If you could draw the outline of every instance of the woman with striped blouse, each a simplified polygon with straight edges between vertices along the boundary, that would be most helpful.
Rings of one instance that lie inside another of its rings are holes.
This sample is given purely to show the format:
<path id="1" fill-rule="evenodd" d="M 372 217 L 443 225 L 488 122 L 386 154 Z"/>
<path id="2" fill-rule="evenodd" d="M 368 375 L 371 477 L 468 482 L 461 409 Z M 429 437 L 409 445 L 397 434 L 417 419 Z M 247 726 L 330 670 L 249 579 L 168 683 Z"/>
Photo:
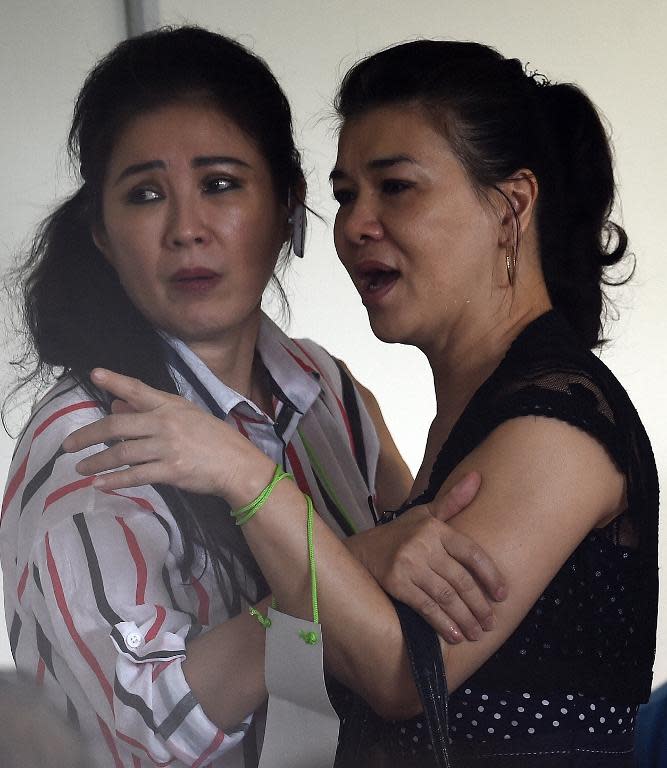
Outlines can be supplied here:
<path id="1" fill-rule="evenodd" d="M 57 383 L 37 404 L 17 444 L 2 506 L 0 549 L 10 643 L 18 669 L 41 684 L 88 742 L 100 766 L 256 766 L 258 728 L 265 699 L 263 630 L 243 607 L 268 605 L 268 587 L 238 528 L 230 522 L 227 503 L 199 488 L 196 495 L 163 483 L 116 491 L 101 490 L 75 470 L 80 457 L 64 452 L 62 444 L 71 432 L 121 408 L 90 383 L 89 372 L 100 364 L 187 399 L 195 408 L 221 419 L 291 473 L 336 536 L 346 538 L 373 526 L 369 498 L 382 510 L 400 505 L 412 479 L 387 430 L 372 395 L 357 384 L 343 366 L 312 341 L 290 339 L 260 311 L 262 295 L 289 247 L 302 254 L 305 181 L 293 140 L 289 105 L 265 63 L 234 42 L 198 28 L 157 31 L 122 43 L 92 70 L 77 100 L 68 145 L 82 176 L 79 189 L 46 220 L 23 267 L 24 309 L 34 378 L 57 374 Z M 435 541 L 429 521 L 427 542 L 436 564 L 411 578 L 414 605 L 426 603 L 422 593 L 450 595 L 445 611 L 429 611 L 435 624 L 455 640 L 489 625 L 490 604 L 479 587 L 465 591 L 465 601 L 451 597 L 449 586 L 464 571 L 440 541 L 491 590 L 500 582 L 491 563 L 476 552 L 470 540 L 440 523 Z M 391 535 L 377 542 L 385 554 L 395 547 Z M 475 477 L 462 490 L 462 502 L 475 491 Z M 179 441 L 184 445 L 190 432 L 186 424 Z"/>

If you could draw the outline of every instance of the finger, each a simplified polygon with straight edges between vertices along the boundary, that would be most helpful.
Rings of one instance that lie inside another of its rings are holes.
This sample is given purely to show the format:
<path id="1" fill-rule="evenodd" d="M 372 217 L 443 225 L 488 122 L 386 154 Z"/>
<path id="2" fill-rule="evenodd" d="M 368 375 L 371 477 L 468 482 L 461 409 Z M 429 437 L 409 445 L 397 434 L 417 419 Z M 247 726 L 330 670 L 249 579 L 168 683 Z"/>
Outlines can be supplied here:
<path id="1" fill-rule="evenodd" d="M 117 414 L 136 413 L 137 411 L 130 405 L 124 401 L 119 399 L 114 399 L 111 404 L 111 411 L 113 414 Z"/>
<path id="2" fill-rule="evenodd" d="M 466 535 L 448 526 L 444 526 L 441 538 L 442 545 L 447 554 L 461 565 L 482 587 L 488 596 L 497 601 L 503 601 L 507 596 L 508 591 L 506 581 L 493 560 L 484 550 Z"/>
<path id="3" fill-rule="evenodd" d="M 113 372 L 106 369 L 96 368 L 90 374 L 91 379 L 95 385 L 103 389 L 132 406 L 135 410 L 142 411 L 151 410 L 158 407 L 169 399 L 170 395 L 147 385 L 137 379 Z"/>
<path id="4" fill-rule="evenodd" d="M 125 439 L 135 439 L 148 436 L 153 431 L 144 414 L 130 413 L 107 416 L 80 428 L 71 433 L 63 442 L 62 446 L 65 451 L 71 453 L 76 452 L 91 446 L 116 442 Z"/>
<path id="5" fill-rule="evenodd" d="M 103 491 L 125 488 L 137 487 L 147 485 L 166 482 L 164 476 L 164 467 L 158 462 L 153 462 L 110 472 L 96 476 L 92 484 L 96 488 Z"/>
<path id="6" fill-rule="evenodd" d="M 465 638 L 472 641 L 478 640 L 483 634 L 486 628 L 471 611 L 466 601 L 467 597 L 458 592 L 458 587 L 448 581 L 435 571 L 430 571 L 421 575 L 420 580 L 415 583 L 452 623 L 456 625 Z M 478 597 L 481 597 L 484 607 L 481 611 L 479 606 L 474 599 L 470 601 L 484 617 L 485 624 L 489 626 L 489 617 L 493 617 L 490 607 L 478 590 Z"/>
<path id="7" fill-rule="evenodd" d="M 76 471 L 85 476 L 96 474 L 120 468 L 159 460 L 160 456 L 157 441 L 149 439 L 136 440 L 119 442 L 110 447 L 85 458 L 76 465 Z"/>
<path id="8" fill-rule="evenodd" d="M 432 571 L 424 573 L 421 577 L 427 583 L 420 583 L 421 587 L 437 600 L 441 606 L 459 625 L 467 638 L 477 640 L 483 631 L 489 631 L 495 628 L 496 622 L 492 604 L 480 586 L 466 569 L 444 552 L 441 557 L 434 558 L 431 563 Z"/>
<path id="9" fill-rule="evenodd" d="M 445 522 L 460 512 L 472 502 L 476 495 L 481 485 L 481 475 L 477 472 L 469 472 L 448 491 L 441 490 L 436 496 L 431 505 L 432 514 L 438 519 Z"/>
<path id="10" fill-rule="evenodd" d="M 405 584 L 401 593 L 394 596 L 412 608 L 424 618 L 443 639 L 450 644 L 457 644 L 463 641 L 464 635 L 458 625 L 429 593 L 413 583 Z"/>

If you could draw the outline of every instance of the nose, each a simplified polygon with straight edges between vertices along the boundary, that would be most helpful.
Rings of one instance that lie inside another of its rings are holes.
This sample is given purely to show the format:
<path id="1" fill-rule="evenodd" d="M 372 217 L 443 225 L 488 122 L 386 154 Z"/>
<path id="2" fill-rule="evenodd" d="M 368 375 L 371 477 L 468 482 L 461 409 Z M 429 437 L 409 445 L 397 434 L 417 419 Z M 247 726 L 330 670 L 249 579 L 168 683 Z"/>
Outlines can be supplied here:
<path id="1" fill-rule="evenodd" d="M 367 242 L 382 239 L 384 232 L 379 213 L 373 196 L 359 195 L 339 210 L 337 220 L 338 228 L 349 244 L 362 245 Z"/>
<path id="2" fill-rule="evenodd" d="M 208 230 L 201 211 L 195 200 L 185 197 L 172 196 L 166 234 L 167 244 L 172 248 L 182 248 L 205 244 L 208 239 Z"/>

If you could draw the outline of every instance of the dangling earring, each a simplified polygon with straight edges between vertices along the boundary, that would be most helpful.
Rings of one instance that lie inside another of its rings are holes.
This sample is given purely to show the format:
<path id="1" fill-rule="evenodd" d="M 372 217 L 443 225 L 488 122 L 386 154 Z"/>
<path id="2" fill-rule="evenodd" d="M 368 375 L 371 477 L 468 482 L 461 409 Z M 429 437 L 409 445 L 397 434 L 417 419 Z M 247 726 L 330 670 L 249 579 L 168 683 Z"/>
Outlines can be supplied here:
<path id="1" fill-rule="evenodd" d="M 516 269 L 517 259 L 517 249 L 512 244 L 508 242 L 505 249 L 505 257 L 508 280 L 510 287 L 513 285 Z"/>
<path id="2" fill-rule="evenodd" d="M 292 199 L 291 190 L 288 190 L 288 209 L 290 212 L 287 220 L 292 230 L 291 239 L 292 249 L 296 257 L 303 258 L 305 246 L 306 224 L 306 218 L 305 205 L 299 201 L 292 207 Z"/>

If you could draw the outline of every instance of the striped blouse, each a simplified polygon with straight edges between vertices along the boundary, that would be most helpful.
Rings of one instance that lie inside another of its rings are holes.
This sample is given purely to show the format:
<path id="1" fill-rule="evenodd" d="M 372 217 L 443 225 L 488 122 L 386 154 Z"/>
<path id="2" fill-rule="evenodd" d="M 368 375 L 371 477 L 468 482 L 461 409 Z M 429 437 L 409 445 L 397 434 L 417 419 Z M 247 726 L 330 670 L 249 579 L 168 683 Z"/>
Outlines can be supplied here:
<path id="1" fill-rule="evenodd" d="M 37 404 L 18 443 L 8 477 L 0 521 L 0 550 L 10 644 L 18 670 L 36 679 L 86 739 L 101 768 L 164 766 L 220 766 L 226 768 L 251 768 L 244 756 L 243 738 L 254 715 L 224 733 L 207 718 L 184 677 L 182 669 L 189 639 L 230 617 L 208 560 L 200 551 L 190 573 L 182 573 L 183 544 L 178 525 L 161 495 L 151 485 L 107 492 L 91 487 L 91 479 L 78 475 L 74 467 L 84 454 L 64 454 L 60 445 L 68 433 L 101 417 L 101 406 L 70 378 L 64 378 Z M 167 338 L 168 359 L 183 395 L 233 424 L 266 453 L 293 473 L 300 488 L 311 495 L 319 513 L 341 537 L 372 525 L 367 496 L 373 493 L 379 446 L 373 424 L 349 378 L 323 349 L 310 341 L 291 340 L 267 318 L 263 316 L 257 347 L 270 379 L 274 395 L 274 419 L 267 416 L 250 401 L 223 385 L 181 341 Z"/>

